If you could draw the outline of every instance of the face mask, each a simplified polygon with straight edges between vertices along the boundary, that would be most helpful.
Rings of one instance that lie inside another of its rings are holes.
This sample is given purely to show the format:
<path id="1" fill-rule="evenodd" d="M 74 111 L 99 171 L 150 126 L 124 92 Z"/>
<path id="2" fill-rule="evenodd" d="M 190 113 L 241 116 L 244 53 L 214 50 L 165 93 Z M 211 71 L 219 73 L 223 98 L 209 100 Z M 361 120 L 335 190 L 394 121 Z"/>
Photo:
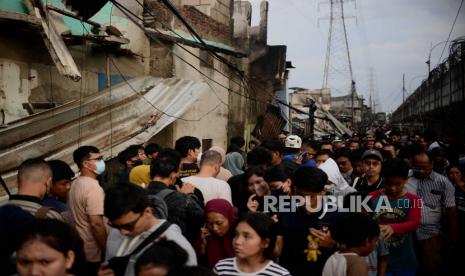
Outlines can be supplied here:
<path id="1" fill-rule="evenodd" d="M 96 162 L 96 170 L 94 171 L 97 175 L 101 175 L 105 170 L 105 162 L 102 160 L 100 160 Z"/>

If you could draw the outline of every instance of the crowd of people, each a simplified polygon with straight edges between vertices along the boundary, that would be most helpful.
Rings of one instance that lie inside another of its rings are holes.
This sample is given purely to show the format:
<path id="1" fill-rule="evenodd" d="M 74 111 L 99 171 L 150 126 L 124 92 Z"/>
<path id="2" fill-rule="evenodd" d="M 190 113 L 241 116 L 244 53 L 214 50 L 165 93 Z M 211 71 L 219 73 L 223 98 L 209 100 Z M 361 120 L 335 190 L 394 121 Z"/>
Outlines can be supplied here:
<path id="1" fill-rule="evenodd" d="M 217 146 L 202 150 L 198 137 L 185 136 L 177 139 L 174 148 L 163 148 L 156 144 L 130 146 L 118 154 L 117 159 L 122 168 L 109 188 L 102 188 L 101 177 L 107 173 L 105 157 L 95 146 L 81 146 L 74 151 L 73 159 L 79 171 L 76 175 L 68 164 L 60 160 L 27 159 L 18 169 L 18 192 L 0 207 L 0 266 L 2 275 L 125 275 L 129 276 L 166 275 L 358 275 L 459 275 L 460 258 L 464 243 L 465 205 L 465 146 L 449 136 L 438 138 L 431 129 L 419 135 L 379 128 L 365 133 L 341 136 L 331 135 L 320 140 L 304 139 L 296 135 L 283 134 L 271 140 L 246 142 L 242 136 L 232 137 L 226 150 Z"/>

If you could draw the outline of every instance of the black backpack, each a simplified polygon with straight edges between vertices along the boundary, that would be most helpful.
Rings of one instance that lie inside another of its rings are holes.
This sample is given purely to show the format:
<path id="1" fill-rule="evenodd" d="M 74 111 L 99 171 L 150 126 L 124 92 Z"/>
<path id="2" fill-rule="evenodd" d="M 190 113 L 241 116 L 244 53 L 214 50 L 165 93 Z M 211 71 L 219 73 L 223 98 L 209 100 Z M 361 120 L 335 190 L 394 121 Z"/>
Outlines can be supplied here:
<path id="1" fill-rule="evenodd" d="M 155 194 L 149 194 L 148 197 L 150 201 L 150 205 L 152 208 L 153 213 L 156 218 L 161 219 L 167 219 L 169 214 L 168 211 L 168 207 L 165 201 L 165 198 L 172 193 L 176 191 L 166 188 Z"/>

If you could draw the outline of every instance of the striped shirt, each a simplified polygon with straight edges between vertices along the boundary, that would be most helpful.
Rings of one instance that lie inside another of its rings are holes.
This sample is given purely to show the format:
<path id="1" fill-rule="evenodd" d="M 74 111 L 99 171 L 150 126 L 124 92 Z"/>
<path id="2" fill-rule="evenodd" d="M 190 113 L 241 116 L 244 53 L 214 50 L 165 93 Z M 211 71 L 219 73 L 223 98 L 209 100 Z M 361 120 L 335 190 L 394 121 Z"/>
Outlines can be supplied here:
<path id="1" fill-rule="evenodd" d="M 441 217 L 443 208 L 448 208 L 455 207 L 455 191 L 454 187 L 448 179 L 444 176 L 432 171 L 428 177 L 421 179 L 414 177 L 410 177 L 407 184 L 403 190 L 418 196 L 422 201 L 422 208 L 421 221 L 416 233 L 419 240 L 429 239 L 440 234 L 441 230 Z"/>
<path id="2" fill-rule="evenodd" d="M 31 196 L 24 195 L 20 195 L 16 194 L 18 195 L 12 195 L 7 203 L 7 204 L 16 206 L 33 215 L 34 216 L 36 215 L 37 211 L 43 207 L 39 198 Z M 56 219 L 62 221 L 63 221 L 63 217 L 56 211 L 54 209 L 50 209 L 46 212 L 45 217 L 49 219 Z"/>
<path id="3" fill-rule="evenodd" d="M 239 276 L 290 276 L 289 271 L 277 264 L 270 260 L 264 268 L 259 271 L 251 273 L 241 272 L 237 265 L 237 260 L 234 256 L 234 258 L 228 258 L 220 261 L 214 266 L 213 272 L 218 275 Z"/>

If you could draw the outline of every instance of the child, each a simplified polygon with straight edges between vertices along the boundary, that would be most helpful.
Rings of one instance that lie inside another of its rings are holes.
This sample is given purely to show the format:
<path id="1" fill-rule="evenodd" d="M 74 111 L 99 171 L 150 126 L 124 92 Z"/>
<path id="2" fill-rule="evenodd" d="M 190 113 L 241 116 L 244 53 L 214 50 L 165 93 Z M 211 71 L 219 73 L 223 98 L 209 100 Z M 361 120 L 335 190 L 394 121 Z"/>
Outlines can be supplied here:
<path id="1" fill-rule="evenodd" d="M 367 215 L 358 213 L 351 213 L 339 227 L 337 227 L 333 234 L 335 240 L 339 242 L 342 246 L 342 249 L 334 253 L 327 261 L 323 269 L 323 276 L 359 276 L 368 275 L 368 266 L 366 262 L 362 257 L 367 256 L 372 252 L 376 245 L 380 231 L 376 222 Z"/>
<path id="2" fill-rule="evenodd" d="M 413 246 L 412 235 L 418 226 L 421 216 L 420 201 L 418 197 L 403 190 L 408 178 L 408 166 L 403 160 L 393 159 L 383 163 L 382 174 L 383 175 L 385 188 L 374 192 L 370 193 L 372 206 L 375 211 L 374 217 L 380 225 L 381 234 L 389 249 L 390 253 L 386 275 L 415 275 L 416 269 L 416 259 Z M 385 205 L 383 204 L 389 202 L 388 208 L 375 208 L 379 205 Z"/>
<path id="3" fill-rule="evenodd" d="M 219 275 L 273 275 L 290 276 L 290 273 L 284 268 L 272 261 L 273 253 L 276 237 L 273 227 L 274 223 L 272 219 L 265 214 L 259 212 L 251 213 L 245 215 L 236 227 L 236 233 L 233 240 L 233 245 L 235 257 L 222 260 L 215 265 L 213 272 Z"/>
<path id="4" fill-rule="evenodd" d="M 364 258 L 368 265 L 368 276 L 385 276 L 386 271 L 387 267 L 387 263 L 389 254 L 389 251 L 383 239 L 378 239 L 377 243 L 373 251 L 369 255 Z M 350 208 L 351 201 L 356 203 L 357 197 L 362 197 L 364 193 L 356 192 L 348 194 L 344 197 L 344 208 Z M 363 214 L 368 214 L 362 210 L 361 210 Z"/>

